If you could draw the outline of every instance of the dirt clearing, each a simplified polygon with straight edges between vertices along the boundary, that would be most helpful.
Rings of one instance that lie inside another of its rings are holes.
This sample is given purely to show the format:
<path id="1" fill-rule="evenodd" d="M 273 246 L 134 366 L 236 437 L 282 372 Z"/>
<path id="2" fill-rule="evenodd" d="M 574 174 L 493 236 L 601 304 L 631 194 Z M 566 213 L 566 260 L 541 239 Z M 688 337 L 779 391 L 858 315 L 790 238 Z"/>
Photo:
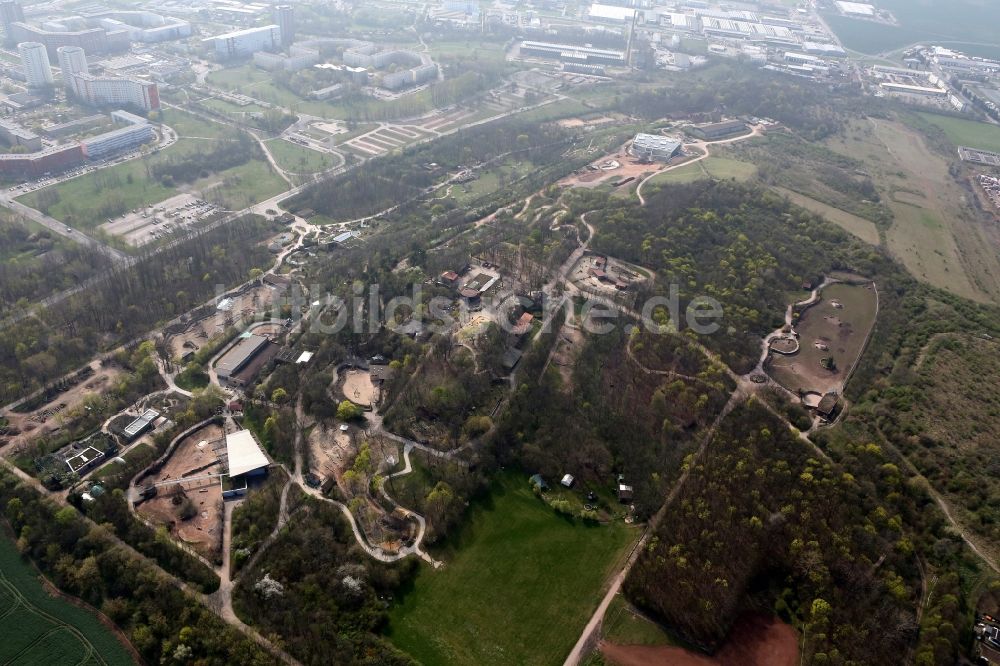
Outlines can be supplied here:
<path id="1" fill-rule="evenodd" d="M 600 644 L 600 651 L 608 662 L 617 666 L 796 666 L 798 662 L 798 635 L 794 628 L 776 618 L 757 615 L 751 615 L 740 619 L 720 651 L 711 657 L 677 647 L 667 646 L 628 646 L 605 643 Z"/>
<path id="2" fill-rule="evenodd" d="M 218 474 L 224 471 L 215 449 L 225 435 L 219 425 L 210 425 L 195 432 L 180 442 L 160 472 L 144 480 L 144 485 L 187 478 L 194 480 L 159 487 L 155 497 L 140 504 L 137 508 L 137 513 L 153 524 L 165 526 L 173 537 L 193 548 L 206 559 L 215 562 L 221 557 L 222 529 L 222 495 Z"/>
<path id="3" fill-rule="evenodd" d="M 376 389 L 372 383 L 370 373 L 364 370 L 355 369 L 347 371 L 344 375 L 344 379 L 342 390 L 345 397 L 349 400 L 359 405 L 366 406 L 371 406 L 376 396 Z"/>

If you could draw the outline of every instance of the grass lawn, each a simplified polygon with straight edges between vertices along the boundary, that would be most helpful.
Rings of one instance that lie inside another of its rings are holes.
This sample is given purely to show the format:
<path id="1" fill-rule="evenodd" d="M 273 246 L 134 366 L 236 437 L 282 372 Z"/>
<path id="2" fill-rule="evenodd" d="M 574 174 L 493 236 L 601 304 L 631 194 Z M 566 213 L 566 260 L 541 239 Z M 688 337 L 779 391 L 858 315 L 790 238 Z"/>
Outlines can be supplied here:
<path id="1" fill-rule="evenodd" d="M 1000 126 L 996 125 L 935 114 L 922 112 L 917 114 L 925 120 L 941 129 L 952 143 L 958 146 L 965 146 L 998 152 L 1000 152 Z"/>
<path id="2" fill-rule="evenodd" d="M 326 170 L 338 165 L 342 161 L 334 155 L 317 151 L 288 141 L 284 139 L 275 139 L 266 142 L 267 149 L 281 168 L 292 173 L 305 174 L 310 174 Z"/>
<path id="3" fill-rule="evenodd" d="M 713 178 L 726 180 L 730 179 L 734 179 L 740 182 L 744 182 L 756 175 L 757 170 L 756 166 L 750 163 L 728 158 L 716 157 L 709 157 L 703 161 L 702 166 Z"/>
<path id="4" fill-rule="evenodd" d="M 620 523 L 605 525 L 589 525 L 557 515 L 532 493 L 525 474 L 511 472 L 494 477 L 491 495 L 472 505 L 461 532 L 450 543 L 445 566 L 436 570 L 423 566 L 412 587 L 390 610 L 389 640 L 425 664 L 554 664 L 563 661 L 598 602 L 605 582 L 640 533 Z"/>
<path id="5" fill-rule="evenodd" d="M 684 165 L 659 174 L 654 177 L 649 181 L 648 185 L 680 184 L 693 182 L 703 178 L 732 179 L 743 182 L 756 175 L 756 166 L 750 163 L 727 158 L 715 157 L 709 157 L 697 162 Z"/>
<path id="6" fill-rule="evenodd" d="M 86 229 L 92 229 L 107 221 L 106 206 L 112 197 L 126 210 L 155 204 L 177 194 L 182 188 L 198 191 L 207 199 L 220 202 L 233 211 L 275 195 L 288 188 L 286 183 L 276 175 L 266 162 L 254 161 L 214 174 L 188 185 L 169 187 L 147 175 L 145 161 L 151 166 L 159 162 L 180 157 L 190 157 L 193 165 L 197 167 L 198 157 L 209 142 L 196 139 L 182 139 L 168 149 L 143 159 L 136 159 L 91 173 L 23 196 L 18 199 L 21 203 L 37 208 L 49 198 L 48 214 L 68 224 Z M 52 203 L 52 196 L 57 196 L 58 200 Z"/>
<path id="7" fill-rule="evenodd" d="M 603 623 L 602 634 L 603 640 L 620 645 L 674 645 L 673 641 L 664 629 L 635 610 L 632 605 L 619 593 L 614 598 L 608 609 Z"/>
<path id="8" fill-rule="evenodd" d="M 161 110 L 161 122 L 172 128 L 181 136 L 188 136 L 217 138 L 233 130 L 221 124 L 203 119 L 198 116 L 175 109 L 170 108 Z"/>
<path id="9" fill-rule="evenodd" d="M 271 73 L 260 70 L 251 65 L 243 65 L 238 67 L 228 68 L 212 72 L 207 76 L 207 82 L 214 87 L 230 92 L 234 91 L 258 100 L 278 105 L 329 119 L 335 116 L 335 107 L 324 102 L 305 100 L 292 92 L 275 84 Z"/>
<path id="10" fill-rule="evenodd" d="M 39 582 L 37 570 L 22 560 L 5 529 L 0 535 L 0 616 L 4 620 L 0 625 L 0 658 L 6 664 L 47 664 L 51 666 L 66 664 L 107 664 L 111 666 L 125 666 L 133 663 L 129 653 L 92 613 L 48 594 Z"/>
<path id="11" fill-rule="evenodd" d="M 708 177 L 702 166 L 701 162 L 695 163 L 687 164 L 656 175 L 649 182 L 646 186 L 669 184 L 689 183 Z"/>

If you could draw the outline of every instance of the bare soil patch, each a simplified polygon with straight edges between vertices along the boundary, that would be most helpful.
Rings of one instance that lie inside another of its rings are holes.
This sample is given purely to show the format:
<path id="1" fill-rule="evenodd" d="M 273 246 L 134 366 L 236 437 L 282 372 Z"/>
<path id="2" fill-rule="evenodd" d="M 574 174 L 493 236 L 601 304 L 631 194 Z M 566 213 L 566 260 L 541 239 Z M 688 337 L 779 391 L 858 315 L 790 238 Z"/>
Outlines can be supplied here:
<path id="1" fill-rule="evenodd" d="M 180 442 L 161 470 L 146 480 L 150 483 L 191 478 L 196 480 L 161 487 L 156 497 L 139 505 L 136 509 L 140 515 L 155 525 L 165 526 L 173 537 L 194 548 L 197 552 L 211 561 L 217 561 L 221 554 L 223 512 L 220 480 L 215 475 L 224 471 L 211 444 L 224 437 L 222 427 L 213 424 L 197 431 Z M 184 511 L 193 511 L 193 517 L 183 519 Z"/>
<path id="2" fill-rule="evenodd" d="M 311 457 L 311 471 L 323 480 L 334 477 L 339 485 L 348 462 L 354 452 L 354 445 L 349 433 L 339 431 L 339 429 L 319 422 L 309 434 L 308 441 Z"/>
<path id="3" fill-rule="evenodd" d="M 371 380 L 370 372 L 364 370 L 354 369 L 344 373 L 344 378 L 342 386 L 342 392 L 347 399 L 359 405 L 370 406 L 373 404 L 376 397 L 376 390 Z"/>
<path id="4" fill-rule="evenodd" d="M 599 648 L 606 659 L 617 666 L 796 666 L 798 662 L 798 635 L 794 628 L 776 618 L 759 615 L 746 615 L 737 622 L 726 643 L 716 655 L 710 657 L 678 647 L 666 646 L 627 646 L 602 643 Z"/>

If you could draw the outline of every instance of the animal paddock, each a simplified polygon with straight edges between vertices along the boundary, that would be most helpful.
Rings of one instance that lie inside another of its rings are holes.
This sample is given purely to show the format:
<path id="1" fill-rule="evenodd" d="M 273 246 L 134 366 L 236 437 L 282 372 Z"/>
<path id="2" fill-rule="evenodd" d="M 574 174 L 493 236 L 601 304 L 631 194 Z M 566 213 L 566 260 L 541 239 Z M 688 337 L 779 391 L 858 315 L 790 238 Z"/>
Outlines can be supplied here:
<path id="1" fill-rule="evenodd" d="M 160 470 L 144 480 L 143 485 L 174 481 L 181 483 L 158 486 L 156 496 L 140 503 L 136 509 L 138 514 L 156 526 L 165 526 L 171 535 L 211 561 L 216 560 L 221 554 L 223 519 L 223 501 L 220 481 L 218 475 L 226 470 L 219 454 L 226 454 L 223 443 L 224 435 L 222 427 L 213 424 L 200 429 L 180 442 Z M 186 520 L 181 517 L 185 509 L 195 514 Z M 197 479 L 190 481 L 182 481 L 186 478 Z"/>
<path id="2" fill-rule="evenodd" d="M 869 283 L 864 285 L 834 284 L 824 288 L 820 302 L 803 311 L 794 327 L 799 339 L 799 351 L 789 354 L 772 354 L 768 362 L 768 371 L 775 380 L 794 393 L 825 394 L 831 392 L 841 393 L 845 382 L 859 358 L 868 334 L 875 322 L 877 302 L 873 285 Z M 824 359 L 832 359 L 832 368 L 824 367 Z"/>

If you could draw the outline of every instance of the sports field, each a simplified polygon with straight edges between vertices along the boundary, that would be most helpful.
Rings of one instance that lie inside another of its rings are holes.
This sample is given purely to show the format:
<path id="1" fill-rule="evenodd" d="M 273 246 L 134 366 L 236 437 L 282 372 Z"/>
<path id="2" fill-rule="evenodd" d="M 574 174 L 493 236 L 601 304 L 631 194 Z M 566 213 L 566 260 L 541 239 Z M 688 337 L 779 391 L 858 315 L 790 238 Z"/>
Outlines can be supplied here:
<path id="1" fill-rule="evenodd" d="M 13 666 L 44 664 L 48 666 L 94 666 L 102 664 L 113 666 L 133 664 L 129 653 L 104 625 L 90 612 L 48 594 L 39 582 L 37 571 L 21 559 L 14 545 L 6 534 L 0 534 L 0 663 Z"/>
<path id="2" fill-rule="evenodd" d="M 390 610 L 389 640 L 425 664 L 453 665 L 530 664 L 544 665 L 562 663 L 598 603 L 606 581 L 637 538 L 640 530 L 618 523 L 611 525 L 590 525 L 558 515 L 531 492 L 526 474 L 508 473 L 495 477 L 489 498 L 472 505 L 460 533 L 452 541 L 453 552 L 443 556 L 446 565 L 436 570 L 424 565 L 409 592 Z"/>

